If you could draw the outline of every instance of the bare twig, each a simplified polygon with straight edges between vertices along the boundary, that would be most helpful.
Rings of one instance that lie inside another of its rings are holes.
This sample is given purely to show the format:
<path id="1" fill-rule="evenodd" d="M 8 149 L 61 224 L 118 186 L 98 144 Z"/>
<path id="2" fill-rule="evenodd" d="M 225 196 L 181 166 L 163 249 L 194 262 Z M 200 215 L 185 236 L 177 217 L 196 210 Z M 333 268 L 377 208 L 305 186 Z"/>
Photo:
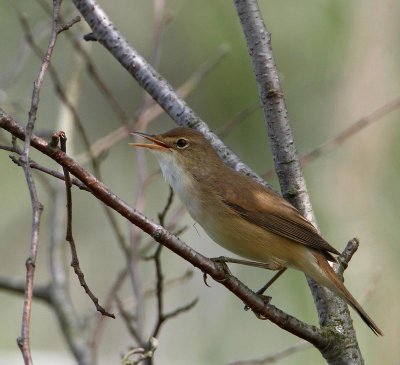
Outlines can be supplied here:
<path id="1" fill-rule="evenodd" d="M 165 281 L 164 286 L 164 290 L 168 290 L 169 289 L 185 283 L 186 281 L 190 280 L 193 276 L 193 270 L 189 269 L 188 270 L 187 270 L 180 276 L 176 278 Z M 150 289 L 144 292 L 144 299 L 148 299 L 152 297 L 157 294 L 155 289 Z"/>
<path id="2" fill-rule="evenodd" d="M 219 129 L 216 133 L 221 139 L 225 138 L 234 128 L 245 120 L 249 117 L 255 112 L 261 108 L 261 106 L 258 102 L 251 105 L 249 106 L 235 115 L 231 120 L 226 123 L 223 127 Z"/>
<path id="3" fill-rule="evenodd" d="M 137 331 L 137 327 L 134 325 L 135 319 L 131 316 L 129 312 L 124 309 L 122 301 L 120 300 L 118 296 L 116 296 L 115 299 L 118 309 L 120 314 L 123 319 L 128 331 L 130 334 L 137 342 L 140 346 L 144 346 L 144 344 L 141 337 Z"/>
<path id="4" fill-rule="evenodd" d="M 128 272 L 126 268 L 119 273 L 106 298 L 104 308 L 108 311 L 110 311 L 114 302 L 114 301 L 118 299 L 117 293 L 128 276 Z M 104 320 L 105 316 L 98 316 L 95 324 L 94 329 L 90 343 L 93 353 L 97 349 L 103 330 L 105 322 Z M 123 308 L 123 304 L 121 303 L 121 308 Z"/>
<path id="5" fill-rule="evenodd" d="M 76 16 L 71 20 L 63 24 L 58 27 L 57 32 L 58 34 L 65 31 L 69 30 L 73 25 L 81 21 L 81 20 L 80 16 Z"/>
<path id="6" fill-rule="evenodd" d="M 336 271 L 338 274 L 343 275 L 343 272 L 346 270 L 351 259 L 357 250 L 359 246 L 359 240 L 356 238 L 354 238 L 349 241 L 348 242 L 345 248 L 339 257 L 338 256 L 339 267 Z"/>
<path id="7" fill-rule="evenodd" d="M 58 179 L 65 181 L 65 178 L 63 174 L 59 172 L 45 167 L 30 159 L 29 164 L 31 168 L 42 172 L 50 176 L 52 176 Z M 79 188 L 79 189 L 88 191 L 89 189 L 77 179 L 74 177 L 71 178 L 71 183 Z M 21 166 L 21 162 L 20 159 L 12 155 L 9 156 L 12 161 L 19 166 Z M 4 148 L 8 146 L 0 146 L 0 149 L 2 149 L 17 153 L 17 151 L 15 151 L 14 147 L 12 147 Z"/>
<path id="8" fill-rule="evenodd" d="M 237 361 L 227 364 L 228 365 L 264 365 L 271 364 L 275 363 L 284 358 L 288 356 L 311 347 L 309 343 L 305 341 L 302 341 L 298 343 L 290 346 L 280 351 L 259 360 Z"/>
<path id="9" fill-rule="evenodd" d="M 182 307 L 178 308 L 172 312 L 167 314 L 164 313 L 164 278 L 162 270 L 161 257 L 162 248 L 163 246 L 159 244 L 155 253 L 152 258 L 154 260 L 156 272 L 156 287 L 155 294 L 156 292 L 157 312 L 157 320 L 154 329 L 152 333 L 152 337 L 157 338 L 157 337 L 162 326 L 167 320 L 172 318 L 184 312 L 188 311 L 195 306 L 198 300 L 197 298 L 188 304 Z M 165 219 L 166 215 L 172 204 L 174 195 L 172 188 L 170 188 L 169 195 L 165 206 L 161 213 L 158 214 L 159 224 L 164 227 Z"/>
<path id="10" fill-rule="evenodd" d="M 173 311 L 168 313 L 163 314 L 159 319 L 156 326 L 154 330 L 154 334 L 158 334 L 159 331 L 161 327 L 164 322 L 177 316 L 182 313 L 189 311 L 197 304 L 198 300 L 198 298 L 196 298 L 184 306 L 179 307 Z"/>
<path id="11" fill-rule="evenodd" d="M 25 129 L 25 142 L 21 159 L 26 180 L 29 190 L 32 207 L 32 219 L 31 242 L 29 256 L 26 262 L 26 280 L 25 295 L 22 319 L 21 335 L 17 340 L 18 345 L 22 353 L 25 365 L 32 365 L 32 360 L 30 346 L 30 326 L 31 308 L 33 292 L 33 284 L 37 251 L 38 253 L 39 237 L 40 219 L 43 206 L 39 201 L 34 181 L 31 172 L 29 164 L 29 156 L 30 142 L 35 124 L 37 111 L 39 104 L 39 97 L 42 84 L 43 84 L 45 75 L 50 63 L 50 59 L 56 42 L 57 36 L 58 19 L 60 8 L 61 0 L 53 0 L 52 29 L 48 47 L 40 68 L 38 76 L 34 83 L 31 105 L 28 118 L 28 122 Z"/>
<path id="12" fill-rule="evenodd" d="M 394 111 L 398 110 L 400 107 L 400 97 L 397 97 L 383 105 L 369 114 L 361 118 L 342 131 L 334 137 L 324 142 L 309 152 L 301 156 L 300 157 L 300 162 L 303 167 L 318 158 L 330 152 L 349 140 L 367 127 L 380 120 L 387 115 Z M 268 180 L 273 177 L 275 173 L 273 169 L 261 175 Z"/>
<path id="13" fill-rule="evenodd" d="M 50 76 L 55 88 L 55 90 L 60 99 L 69 110 L 73 118 L 75 124 L 85 145 L 86 146 L 90 146 L 89 138 L 83 126 L 84 124 L 81 119 L 75 107 L 71 102 L 68 97 L 66 91 L 65 91 L 60 78 L 54 66 L 49 63 L 48 69 Z M 29 24 L 25 15 L 18 12 L 19 16 L 19 20 L 24 31 L 27 42 L 30 46 L 36 55 L 40 58 L 42 57 L 43 53 L 39 46 L 36 43 L 33 37 Z M 91 160 L 93 164 L 97 164 L 95 158 L 91 155 Z M 56 34 L 59 34 L 58 29 Z"/>
<path id="14" fill-rule="evenodd" d="M 4 277 L 0 276 L 0 289 L 4 290 L 18 294 L 25 294 L 25 289 L 26 281 L 22 279 L 10 277 Z M 34 285 L 33 290 L 33 297 L 37 299 L 43 300 L 44 302 L 51 303 L 51 296 L 50 289 L 49 285 Z"/>
<path id="15" fill-rule="evenodd" d="M 72 231 L 72 204 L 71 181 L 69 172 L 67 168 L 63 167 L 64 174 L 65 178 L 66 194 L 67 200 L 67 225 L 66 240 L 69 242 L 72 256 L 71 264 L 79 280 L 80 284 L 93 302 L 96 308 L 102 315 L 110 317 L 115 319 L 115 315 L 106 311 L 98 302 L 98 299 L 93 293 L 88 286 L 84 278 L 84 275 L 80 268 L 79 261 L 73 236 Z M 53 136 L 60 139 L 61 150 L 65 153 L 66 151 L 66 137 L 63 132 L 59 132 Z"/>
<path id="16" fill-rule="evenodd" d="M 165 221 L 166 215 L 170 209 L 173 201 L 174 196 L 174 192 L 172 188 L 170 186 L 169 191 L 169 197 L 168 195 L 167 201 L 164 208 L 162 212 L 158 214 L 158 218 L 160 225 L 165 226 Z"/>
<path id="17" fill-rule="evenodd" d="M 208 60 L 197 69 L 177 90 L 177 95 L 182 98 L 185 98 L 193 92 L 199 84 L 209 73 L 212 70 L 219 64 L 226 54 L 225 47 L 220 47 L 215 56 Z M 133 130 L 132 126 L 128 127 L 124 125 L 105 136 L 99 139 L 91 145 L 92 155 L 96 157 L 102 154 L 118 142 L 127 137 Z M 163 113 L 163 109 L 157 104 L 153 104 L 141 113 L 141 124 L 146 125 Z M 83 153 L 77 156 L 79 163 L 84 164 L 89 161 L 89 156 L 87 153 Z"/>
<path id="18" fill-rule="evenodd" d="M 91 348 L 87 338 L 87 323 L 81 313 L 75 309 L 71 296 L 69 282 L 69 271 L 65 255 L 65 245 L 66 201 L 65 184 L 53 180 L 52 183 L 47 191 L 51 192 L 50 231 L 48 255 L 49 268 L 53 310 L 58 320 L 62 333 L 69 348 L 79 365 L 92 365 L 96 364 L 95 353 Z M 78 104 L 80 92 L 80 84 L 82 73 L 82 63 L 80 59 L 75 56 L 74 63 L 74 67 L 68 78 L 65 90 L 73 106 Z M 75 133 L 75 129 L 73 123 L 73 117 L 67 107 L 62 102 L 59 106 L 56 128 L 65 132 L 69 139 L 69 151 L 73 154 L 73 144 Z M 57 147 L 58 141 L 54 141 L 55 146 Z M 61 178 L 65 179 L 64 173 Z M 51 135 L 46 138 L 53 138 Z M 103 318 L 105 316 L 95 316 Z"/>
<path id="19" fill-rule="evenodd" d="M 80 41 L 78 41 L 72 33 L 68 32 L 67 31 L 66 35 L 79 55 L 84 59 L 88 73 L 91 78 L 99 90 L 104 96 L 106 100 L 110 105 L 114 113 L 117 117 L 119 121 L 123 124 L 127 123 L 129 121 L 129 117 L 111 91 L 108 87 L 106 83 L 102 78 L 96 66 L 92 60 L 90 55 L 82 45 Z M 44 0 L 35 0 L 47 13 L 51 13 L 51 9 L 48 5 Z M 60 20 L 63 21 L 63 20 L 60 16 Z"/>
<path id="20" fill-rule="evenodd" d="M 164 286 L 164 290 L 168 290 L 179 285 L 182 285 L 193 277 L 193 270 L 189 269 L 188 268 L 181 276 L 171 279 L 165 281 Z M 147 300 L 154 297 L 157 293 L 156 289 L 152 288 L 147 290 L 143 293 L 143 300 Z M 129 308 L 133 306 L 134 304 L 134 298 L 132 297 L 128 297 L 123 300 L 124 309 L 125 308 Z M 145 260 L 147 259 L 151 259 L 149 256 L 148 258 L 144 258 Z"/>
<path id="21" fill-rule="evenodd" d="M 396 97 L 396 98 L 385 104 L 380 107 L 369 114 L 361 118 L 357 121 L 341 132 L 333 138 L 325 142 L 306 154 L 302 155 L 300 158 L 302 165 L 309 163 L 320 156 L 320 155 L 325 154 L 331 151 L 342 144 L 365 128 L 369 126 L 375 122 L 381 120 L 385 116 L 394 111 L 400 109 L 400 97 Z"/>

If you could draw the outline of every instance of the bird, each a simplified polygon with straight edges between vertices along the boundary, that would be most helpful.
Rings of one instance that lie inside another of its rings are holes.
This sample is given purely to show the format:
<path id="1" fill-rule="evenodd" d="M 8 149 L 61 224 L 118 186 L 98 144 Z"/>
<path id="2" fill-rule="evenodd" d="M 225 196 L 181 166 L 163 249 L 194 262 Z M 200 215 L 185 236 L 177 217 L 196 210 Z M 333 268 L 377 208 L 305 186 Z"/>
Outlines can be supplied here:
<path id="1" fill-rule="evenodd" d="M 201 225 L 207 234 L 219 245 L 239 256 L 256 264 L 275 270 L 281 273 L 288 268 L 299 270 L 341 298 L 355 310 L 376 335 L 384 335 L 380 329 L 344 285 L 328 262 L 336 262 L 335 255 L 340 253 L 322 237 L 312 223 L 305 218 L 295 207 L 271 189 L 226 165 L 203 134 L 195 129 L 184 127 L 178 127 L 161 134 L 151 134 L 136 132 L 134 134 L 142 137 L 151 143 L 129 143 L 133 146 L 145 148 L 153 152 L 160 166 L 163 176 L 186 207 L 192 218 Z"/>

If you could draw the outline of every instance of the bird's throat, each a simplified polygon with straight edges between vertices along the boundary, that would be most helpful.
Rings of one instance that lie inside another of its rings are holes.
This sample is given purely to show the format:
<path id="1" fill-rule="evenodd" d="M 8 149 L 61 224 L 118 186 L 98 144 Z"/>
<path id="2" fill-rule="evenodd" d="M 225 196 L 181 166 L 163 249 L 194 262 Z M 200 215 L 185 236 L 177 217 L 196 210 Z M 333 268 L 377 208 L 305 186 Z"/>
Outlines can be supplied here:
<path id="1" fill-rule="evenodd" d="M 182 165 L 171 153 L 166 153 L 154 152 L 157 158 L 164 178 L 178 196 L 182 202 L 187 208 L 192 217 L 196 219 L 199 214 L 199 203 L 196 188 L 196 182 L 190 172 L 185 168 Z"/>

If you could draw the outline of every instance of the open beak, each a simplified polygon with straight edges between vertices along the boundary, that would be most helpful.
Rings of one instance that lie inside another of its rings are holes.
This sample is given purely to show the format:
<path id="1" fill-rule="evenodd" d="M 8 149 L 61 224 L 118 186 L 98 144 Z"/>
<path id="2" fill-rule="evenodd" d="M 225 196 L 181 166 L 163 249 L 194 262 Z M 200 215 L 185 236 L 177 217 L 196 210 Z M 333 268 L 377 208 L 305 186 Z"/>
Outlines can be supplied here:
<path id="1" fill-rule="evenodd" d="M 130 146 L 139 147 L 143 147 L 156 150 L 160 150 L 164 151 L 169 148 L 169 146 L 163 142 L 157 139 L 152 135 L 146 133 L 138 132 L 134 132 L 130 134 L 132 134 L 140 136 L 152 142 L 153 143 L 129 143 Z"/>

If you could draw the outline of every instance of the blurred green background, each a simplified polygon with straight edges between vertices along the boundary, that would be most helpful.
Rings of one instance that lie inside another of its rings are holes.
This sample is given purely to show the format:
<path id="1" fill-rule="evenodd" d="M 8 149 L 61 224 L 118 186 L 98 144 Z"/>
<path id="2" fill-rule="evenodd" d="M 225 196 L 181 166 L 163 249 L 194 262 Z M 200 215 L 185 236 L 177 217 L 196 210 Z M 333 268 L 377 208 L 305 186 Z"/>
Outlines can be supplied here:
<path id="1" fill-rule="evenodd" d="M 400 94 L 400 3 L 396 0 L 367 1 L 289 0 L 259 1 L 267 27 L 272 34 L 273 46 L 299 154 L 305 153 Z M 396 364 L 399 358 L 400 311 L 398 223 L 400 206 L 398 183 L 400 177 L 399 112 L 395 111 L 359 133 L 348 142 L 303 168 L 321 232 L 340 251 L 353 236 L 360 238 L 361 244 L 346 273 L 346 285 L 384 332 L 384 338 L 376 338 L 353 311 L 353 317 L 362 353 L 367 363 Z M 190 106 L 217 132 L 235 115 L 257 101 L 258 95 L 250 61 L 233 2 L 224 0 L 189 1 L 166 1 L 166 7 L 174 16 L 164 32 L 159 71 L 177 88 L 207 60 L 214 57 L 221 45 L 228 45 L 230 50 L 222 62 L 214 68 L 187 99 Z M 168 311 L 199 296 L 199 301 L 194 309 L 167 323 L 161 333 L 155 359 L 158 364 L 219 364 L 248 359 L 259 359 L 300 341 L 295 337 L 243 310 L 243 304 L 216 283 L 211 282 L 211 289 L 204 286 L 201 272 L 195 271 L 191 281 L 168 291 L 165 304 Z M 99 203 L 87 193 L 74 189 L 74 234 L 82 267 L 89 285 L 102 301 L 125 262 Z M 23 172 L 10 161 L 7 152 L 0 151 L 1 206 L 0 229 L 0 276 L 24 277 L 30 236 L 31 208 Z M 0 1 L 0 32 L 1 36 L 0 69 L 0 106 L 26 124 L 33 84 L 41 62 L 23 42 L 24 34 L 15 11 L 8 1 Z M 147 58 L 151 56 L 154 21 L 152 1 L 146 0 L 100 2 L 116 26 L 139 52 Z M 249 165 L 261 174 L 273 167 L 262 111 L 258 110 L 232 131 L 224 140 Z M 73 363 L 52 311 L 42 303 L 33 302 L 31 339 L 34 359 L 43 364 L 53 355 L 64 363 Z M 108 103 L 83 70 L 80 88 L 78 110 L 92 143 L 120 126 Z M 92 43 L 89 49 L 102 77 L 130 116 L 134 116 L 142 100 L 142 91 L 128 74 L 102 46 Z M 103 180 L 114 192 L 128 202 L 133 203 L 137 184 L 135 151 L 127 147 L 128 139 L 124 139 L 110 150 L 102 164 Z M 273 304 L 307 322 L 317 323 L 316 311 L 303 274 L 290 271 L 271 288 Z M 23 302 L 21 297 L 0 291 L 0 363 L 15 364 L 23 363 L 15 342 L 19 335 Z M 107 320 L 100 347 L 100 364 L 118 363 L 119 357 L 132 343 L 121 320 Z M 45 206 L 35 281 L 44 284 L 48 279 L 48 243 L 52 201 L 43 185 L 38 181 L 40 199 Z M 57 130 L 60 106 L 51 81 L 47 76 L 42 92 L 36 130 Z M 44 50 L 49 36 L 50 19 L 35 1 L 14 0 L 11 4 L 25 14 Z M 193 248 L 208 256 L 229 255 L 208 238 L 198 225 L 195 229 L 190 218 L 186 215 L 181 224 L 189 227 L 182 237 Z M 57 43 L 52 63 L 66 84 L 78 65 L 73 49 L 63 33 Z M 145 214 L 155 220 L 168 195 L 168 186 L 160 179 L 147 190 Z M 70 278 L 72 295 L 76 311 L 90 319 L 97 314 L 71 271 Z M 261 270 L 232 266 L 232 271 L 252 288 L 260 287 L 269 274 Z M 189 264 L 164 249 L 163 258 L 166 278 L 173 278 L 185 272 Z M 324 364 L 323 359 L 315 349 L 308 349 L 281 360 L 279 364 Z M 143 287 L 154 287 L 154 272 L 152 264 L 144 263 L 140 267 Z M 163 132 L 175 124 L 163 114 L 148 128 L 152 132 Z M 64 0 L 61 13 L 68 19 L 78 14 L 71 3 Z M 151 328 L 154 317 L 154 302 L 149 302 L 146 308 L 146 327 Z M 73 154 L 77 155 L 85 149 L 77 135 L 73 140 Z M 71 30 L 76 35 L 88 33 L 88 27 L 82 23 Z M 32 157 L 48 166 L 56 165 L 33 151 Z M 129 224 L 118 218 L 125 235 L 129 236 Z M 123 299 L 132 296 L 128 282 L 122 292 Z M 157 168 L 154 159 L 148 155 L 149 170 Z M 276 179 L 270 182 L 278 188 Z"/>

